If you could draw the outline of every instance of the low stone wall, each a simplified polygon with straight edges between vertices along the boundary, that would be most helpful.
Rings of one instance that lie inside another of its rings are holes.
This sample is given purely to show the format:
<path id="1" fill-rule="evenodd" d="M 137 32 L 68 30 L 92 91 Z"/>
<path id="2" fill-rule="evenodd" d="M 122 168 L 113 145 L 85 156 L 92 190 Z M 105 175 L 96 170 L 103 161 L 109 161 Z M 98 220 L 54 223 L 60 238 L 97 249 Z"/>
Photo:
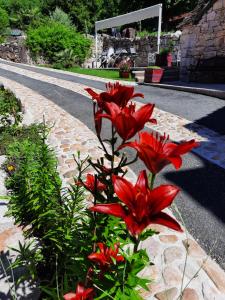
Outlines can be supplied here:
<path id="1" fill-rule="evenodd" d="M 183 28 L 181 39 L 181 52 L 182 56 L 181 61 L 181 72 L 180 76 L 182 80 L 187 80 L 189 76 L 188 73 L 188 68 L 192 65 L 196 65 L 199 59 L 205 59 L 217 56 L 225 56 L 225 0 L 219 0 L 215 2 L 215 3 L 202 18 L 197 25 L 189 25 Z"/>
<path id="2" fill-rule="evenodd" d="M 8 39 L 6 42 L 0 45 L 0 58 L 15 62 L 20 63 L 31 63 L 31 60 L 29 56 L 28 51 L 25 46 L 24 44 L 25 38 L 24 36 L 20 36 L 22 37 L 12 38 Z"/>

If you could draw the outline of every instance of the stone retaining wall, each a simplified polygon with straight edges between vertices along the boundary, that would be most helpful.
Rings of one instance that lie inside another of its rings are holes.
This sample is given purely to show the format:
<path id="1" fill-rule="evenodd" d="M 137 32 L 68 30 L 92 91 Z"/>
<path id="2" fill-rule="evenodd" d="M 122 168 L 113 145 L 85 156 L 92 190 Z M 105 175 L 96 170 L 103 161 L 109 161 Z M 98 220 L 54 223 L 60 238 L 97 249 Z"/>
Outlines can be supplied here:
<path id="1" fill-rule="evenodd" d="M 181 52 L 182 56 L 181 63 L 181 79 L 185 81 L 188 77 L 188 69 L 191 64 L 195 66 L 200 58 L 206 59 L 217 56 L 225 56 L 225 0 L 219 0 L 215 2 L 215 3 L 202 18 L 197 25 L 188 25 L 183 28 L 181 39 Z"/>
<path id="2" fill-rule="evenodd" d="M 98 57 L 101 55 L 102 51 L 109 49 L 109 47 L 113 47 L 116 50 L 121 48 L 129 51 L 131 47 L 135 49 L 137 53 L 137 57 L 135 60 L 135 64 L 137 67 L 148 66 L 148 54 L 150 53 L 157 52 L 157 36 L 150 36 L 141 38 L 137 37 L 133 39 L 129 38 L 118 38 L 110 36 L 104 34 L 102 35 L 98 35 Z M 174 34 L 169 34 L 161 37 L 161 48 L 165 48 L 170 46 L 172 42 L 174 46 L 174 52 L 175 56 L 180 47 L 180 38 Z M 84 64 L 85 67 L 92 67 L 92 64 L 95 60 L 95 42 L 93 36 L 88 36 L 93 40 L 92 49 L 92 53 L 91 58 L 87 60 Z"/>
<path id="3" fill-rule="evenodd" d="M 128 51 L 133 47 L 136 51 L 137 53 L 137 57 L 135 60 L 135 65 L 138 67 L 147 66 L 148 64 L 148 57 L 149 53 L 157 52 L 157 37 L 155 36 L 149 36 L 145 37 L 142 38 L 138 37 L 137 37 L 133 39 L 127 38 L 105 37 L 103 39 L 103 49 L 107 49 L 112 46 L 115 50 L 120 48 L 125 49 Z M 165 35 L 161 37 L 161 48 L 165 48 L 170 47 L 172 43 L 174 45 L 174 49 L 175 55 L 179 47 L 179 38 L 174 35 Z"/>
<path id="4" fill-rule="evenodd" d="M 24 43 L 25 37 L 23 36 L 16 38 L 11 38 L 7 41 L 4 43 L 0 45 L 0 58 L 19 63 L 31 63 L 31 60 L 29 56 L 28 51 L 25 46 Z"/>

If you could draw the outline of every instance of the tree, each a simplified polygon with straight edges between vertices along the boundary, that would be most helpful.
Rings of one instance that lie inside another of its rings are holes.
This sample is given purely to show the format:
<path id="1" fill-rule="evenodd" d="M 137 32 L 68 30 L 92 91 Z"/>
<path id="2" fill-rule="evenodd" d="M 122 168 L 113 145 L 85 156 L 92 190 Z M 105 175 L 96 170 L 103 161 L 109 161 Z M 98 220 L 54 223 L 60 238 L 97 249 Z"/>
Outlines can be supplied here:
<path id="1" fill-rule="evenodd" d="M 119 8 L 120 13 L 125 13 L 144 8 L 155 5 L 161 3 L 163 4 L 163 28 L 166 29 L 168 28 L 168 22 L 171 17 L 176 16 L 183 13 L 188 12 L 194 9 L 194 8 L 197 4 L 198 0 L 144 0 L 135 1 L 137 0 L 131 0 L 129 1 L 120 1 Z"/>
<path id="2" fill-rule="evenodd" d="M 66 13 L 61 9 L 57 7 L 56 8 L 52 14 L 51 13 L 51 18 L 52 20 L 60 23 L 67 26 L 72 26 L 72 21 L 67 13 Z"/>

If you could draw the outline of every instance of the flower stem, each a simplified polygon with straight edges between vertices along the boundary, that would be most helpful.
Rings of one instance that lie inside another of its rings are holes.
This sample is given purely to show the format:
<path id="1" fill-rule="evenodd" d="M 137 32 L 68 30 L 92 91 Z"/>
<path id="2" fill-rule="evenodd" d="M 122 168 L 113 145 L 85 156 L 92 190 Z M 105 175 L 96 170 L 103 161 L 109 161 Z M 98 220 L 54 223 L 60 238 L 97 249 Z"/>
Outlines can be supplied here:
<path id="1" fill-rule="evenodd" d="M 133 252 L 136 253 L 137 253 L 140 240 L 141 239 L 137 238 L 135 239 L 134 248 Z"/>
<path id="2" fill-rule="evenodd" d="M 152 190 L 153 189 L 156 176 L 156 174 L 151 173 L 150 182 L 150 189 Z"/>
<path id="3" fill-rule="evenodd" d="M 114 134 L 114 129 L 113 125 L 111 125 L 111 129 L 112 139 L 111 148 L 112 146 L 112 153 L 111 168 L 113 171 L 114 167 L 114 153 L 115 155 L 114 151 L 115 153 L 115 149 L 114 145 L 115 147 L 114 136 L 115 132 Z"/>

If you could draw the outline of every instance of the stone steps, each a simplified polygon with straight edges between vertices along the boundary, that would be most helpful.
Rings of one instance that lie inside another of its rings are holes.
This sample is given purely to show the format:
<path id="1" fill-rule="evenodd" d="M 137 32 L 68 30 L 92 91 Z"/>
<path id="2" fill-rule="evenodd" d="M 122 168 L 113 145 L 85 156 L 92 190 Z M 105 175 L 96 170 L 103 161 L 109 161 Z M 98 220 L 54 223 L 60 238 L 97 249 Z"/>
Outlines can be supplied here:
<path id="1" fill-rule="evenodd" d="M 175 81 L 179 80 L 179 68 L 175 67 L 171 68 L 164 68 L 164 74 L 162 79 L 161 82 Z"/>

